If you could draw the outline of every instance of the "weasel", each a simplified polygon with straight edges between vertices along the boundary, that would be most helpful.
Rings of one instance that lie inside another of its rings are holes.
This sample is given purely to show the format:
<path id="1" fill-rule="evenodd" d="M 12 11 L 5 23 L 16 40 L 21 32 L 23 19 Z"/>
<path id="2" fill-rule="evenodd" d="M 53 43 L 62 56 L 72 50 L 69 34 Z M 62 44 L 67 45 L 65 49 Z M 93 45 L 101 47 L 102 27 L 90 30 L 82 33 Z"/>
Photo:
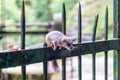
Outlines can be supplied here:
<path id="1" fill-rule="evenodd" d="M 65 35 L 59 31 L 53 31 L 49 32 L 46 36 L 45 39 L 46 42 L 48 47 L 50 47 L 55 51 L 57 48 L 57 46 L 60 50 L 62 47 L 68 49 L 66 50 L 71 50 L 71 48 L 70 48 L 73 43 L 73 41 L 76 39 L 73 37 L 69 37 Z"/>

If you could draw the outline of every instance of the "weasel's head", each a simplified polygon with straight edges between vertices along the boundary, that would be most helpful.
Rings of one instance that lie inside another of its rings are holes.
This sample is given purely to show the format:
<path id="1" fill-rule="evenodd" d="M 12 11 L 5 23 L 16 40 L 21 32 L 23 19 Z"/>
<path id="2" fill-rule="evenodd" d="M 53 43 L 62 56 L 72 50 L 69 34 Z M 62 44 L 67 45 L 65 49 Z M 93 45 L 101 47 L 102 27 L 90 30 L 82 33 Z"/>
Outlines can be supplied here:
<path id="1" fill-rule="evenodd" d="M 61 40 L 62 46 L 69 50 L 71 50 L 73 47 L 73 43 L 76 39 L 77 38 L 70 37 L 66 37 Z"/>
<path id="2" fill-rule="evenodd" d="M 75 42 L 75 38 L 69 37 L 65 37 L 61 39 L 61 43 L 66 44 L 72 44 L 73 42 L 74 40 Z"/>

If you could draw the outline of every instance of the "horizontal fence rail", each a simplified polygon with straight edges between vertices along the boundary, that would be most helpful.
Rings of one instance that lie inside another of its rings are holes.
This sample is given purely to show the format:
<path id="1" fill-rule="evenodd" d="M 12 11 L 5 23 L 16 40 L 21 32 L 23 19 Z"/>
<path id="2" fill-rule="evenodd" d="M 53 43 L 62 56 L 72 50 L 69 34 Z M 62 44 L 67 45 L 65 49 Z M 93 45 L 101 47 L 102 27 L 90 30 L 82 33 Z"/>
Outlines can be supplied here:
<path id="1" fill-rule="evenodd" d="M 14 35 L 22 33 L 20 32 L 22 31 L 11 31 L 5 30 L 2 28 L 9 26 L 9 27 L 16 26 L 17 27 L 18 25 L 20 29 L 21 24 L 19 23 L 15 23 L 17 24 L 4 25 L 6 24 L 0 24 L 0 32 L 1 36 L 3 34 L 10 34 Z M 35 26 L 39 27 L 43 27 L 47 29 L 54 27 L 54 22 L 50 21 L 52 22 L 42 22 L 30 23 L 26 23 L 26 27 Z M 41 35 L 46 34 L 50 31 L 46 30 L 41 31 L 37 30 L 31 31 L 32 30 L 28 30 L 24 33 L 29 34 L 33 34 L 38 35 L 36 34 L 40 35 L 41 33 Z"/>
<path id="2" fill-rule="evenodd" d="M 42 27 L 49 28 L 54 25 L 52 24 L 55 22 L 50 21 L 52 22 L 38 22 L 30 23 L 26 23 L 26 27 L 37 26 Z M 13 24 L 0 24 L 0 27 L 3 28 L 9 26 L 13 27 L 14 26 L 19 27 L 20 29 L 21 25 L 20 23 L 15 23 Z"/>
<path id="3" fill-rule="evenodd" d="M 30 34 L 41 35 L 46 34 L 50 31 L 45 30 L 47 31 L 27 31 L 25 32 L 26 34 Z M 20 34 L 22 32 L 20 31 L 0 31 L 1 36 L 2 35 L 4 34 L 8 34 L 11 35 L 9 34 L 13 35 Z"/>
<path id="4" fill-rule="evenodd" d="M 11 52 L 7 51 L 9 52 L 4 51 L 0 52 L 0 66 L 1 70 L 3 68 L 13 67 L 15 66 L 26 65 L 39 62 L 48 61 L 58 59 L 62 59 L 64 56 L 64 58 L 76 56 L 90 54 L 94 53 L 107 51 L 111 50 L 115 50 L 120 49 L 120 40 L 118 39 L 114 39 L 112 40 L 100 41 L 90 42 L 78 44 L 74 44 L 75 47 L 77 47 L 73 50 L 69 51 L 64 49 L 60 50 L 54 51 L 50 48 L 46 47 L 47 48 L 39 48 L 27 50 L 22 50 Z"/>

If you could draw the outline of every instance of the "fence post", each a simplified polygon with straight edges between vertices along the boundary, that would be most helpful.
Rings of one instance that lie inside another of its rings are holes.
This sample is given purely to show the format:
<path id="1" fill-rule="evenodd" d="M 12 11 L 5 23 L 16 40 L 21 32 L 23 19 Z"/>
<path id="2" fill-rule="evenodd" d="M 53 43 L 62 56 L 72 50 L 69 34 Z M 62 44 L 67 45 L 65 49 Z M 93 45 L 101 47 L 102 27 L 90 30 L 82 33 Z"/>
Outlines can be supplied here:
<path id="1" fill-rule="evenodd" d="M 65 3 L 63 3 L 62 10 L 62 30 L 63 34 L 67 35 L 66 34 L 66 14 Z M 63 58 L 62 61 L 62 80 L 66 80 L 66 58 Z"/>
<path id="2" fill-rule="evenodd" d="M 81 40 L 82 34 L 82 15 L 81 8 L 81 4 L 79 2 L 78 15 L 78 43 L 81 43 L 82 38 Z M 83 56 L 79 55 L 78 60 L 78 80 L 82 80 L 82 57 Z"/>
<path id="3" fill-rule="evenodd" d="M 114 38 L 120 38 L 120 0 L 113 0 L 114 4 Z M 120 66 L 120 50 L 115 50 L 114 53 L 114 80 L 120 80 L 120 68 L 119 70 Z"/>
<path id="4" fill-rule="evenodd" d="M 24 0 L 22 2 L 21 18 L 21 49 L 25 49 L 25 7 Z M 26 66 L 24 65 L 21 66 L 22 76 L 22 80 L 26 80 Z"/>

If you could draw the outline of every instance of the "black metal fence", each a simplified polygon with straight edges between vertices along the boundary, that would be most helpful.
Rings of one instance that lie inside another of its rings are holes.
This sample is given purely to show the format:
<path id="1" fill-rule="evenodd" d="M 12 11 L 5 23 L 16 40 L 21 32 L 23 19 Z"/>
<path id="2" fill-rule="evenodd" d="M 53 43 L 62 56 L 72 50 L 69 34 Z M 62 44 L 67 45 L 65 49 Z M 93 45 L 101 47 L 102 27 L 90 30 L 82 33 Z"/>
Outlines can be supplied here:
<path id="1" fill-rule="evenodd" d="M 82 43 L 81 40 L 82 25 L 81 25 L 82 20 L 81 15 L 81 6 L 79 2 L 78 19 L 78 42 L 77 44 L 73 44 L 74 48 L 73 50 L 69 51 L 63 48 L 60 50 L 53 51 L 52 49 L 48 47 L 46 47 L 45 43 L 43 48 L 39 48 L 27 50 L 25 50 L 25 12 L 24 7 L 25 9 L 24 2 L 25 1 L 23 1 L 21 21 L 21 50 L 16 51 L 12 52 L 0 52 L 0 69 L 5 68 L 17 66 L 21 66 L 22 72 L 22 80 L 26 80 L 26 65 L 34 63 L 43 62 L 43 64 L 44 80 L 47 80 L 47 62 L 51 60 L 62 59 L 62 80 L 66 80 L 66 59 L 67 57 L 71 57 L 78 56 L 78 76 L 78 80 L 82 80 L 82 55 L 91 54 L 92 56 L 92 80 L 96 80 L 96 54 L 99 52 L 104 52 L 105 62 L 104 80 L 108 80 L 108 51 L 111 50 L 116 50 L 115 61 L 114 61 L 117 66 L 114 66 L 115 70 L 114 75 L 115 73 L 114 78 L 115 80 L 119 80 L 119 61 L 119 57 L 120 41 L 118 37 L 120 32 L 119 31 L 119 26 L 117 22 L 119 21 L 120 21 L 117 15 L 119 15 L 117 10 L 115 9 L 119 9 L 118 6 L 118 2 L 120 5 L 120 0 L 116 1 L 114 0 L 114 21 L 115 25 L 114 23 L 115 30 L 114 29 L 115 38 L 111 39 L 113 40 L 108 40 L 108 9 L 106 6 L 105 23 L 105 39 L 103 40 L 97 41 L 95 40 L 96 36 L 97 24 L 99 16 L 100 15 L 96 14 L 95 19 L 94 25 L 92 38 L 91 42 Z M 65 35 L 66 33 L 66 14 L 65 5 L 63 2 L 62 19 L 62 31 Z M 118 21 L 117 20 L 118 18 Z"/>

